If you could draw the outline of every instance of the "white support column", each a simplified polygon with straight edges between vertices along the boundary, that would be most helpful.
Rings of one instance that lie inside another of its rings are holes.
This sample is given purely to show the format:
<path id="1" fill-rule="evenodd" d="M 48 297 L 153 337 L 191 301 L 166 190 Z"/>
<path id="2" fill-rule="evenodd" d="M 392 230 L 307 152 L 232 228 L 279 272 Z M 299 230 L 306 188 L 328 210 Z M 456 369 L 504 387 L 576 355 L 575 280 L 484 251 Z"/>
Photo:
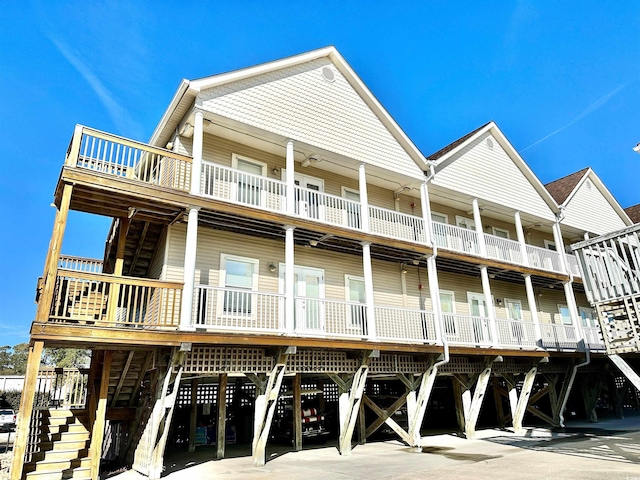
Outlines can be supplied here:
<path id="1" fill-rule="evenodd" d="M 367 334 L 369 340 L 376 341 L 377 337 L 375 325 L 374 291 L 372 269 L 370 247 L 370 242 L 362 242 L 363 254 L 363 260 L 364 282 L 365 286 L 366 308 Z"/>
<path id="2" fill-rule="evenodd" d="M 521 254 L 522 256 L 524 266 L 529 266 L 529 260 L 526 248 L 526 243 L 519 210 L 514 213 L 514 220 L 518 242 L 519 242 Z"/>
<path id="3" fill-rule="evenodd" d="M 295 318 L 295 297 L 294 299 L 295 268 L 294 249 L 295 251 L 294 236 L 294 227 L 287 225 L 285 227 L 285 325 L 284 325 L 286 333 L 293 333 L 295 329 L 294 316 Z"/>
<path id="4" fill-rule="evenodd" d="M 525 287 L 529 308 L 534 326 L 535 333 L 538 345 L 541 346 L 542 344 L 542 337 L 536 301 L 537 301 L 531 279 L 531 275 L 527 274 L 523 274 L 525 282 Z"/>
<path id="5" fill-rule="evenodd" d="M 362 229 L 365 233 L 370 231 L 369 210 L 367 187 L 366 177 L 366 173 L 365 164 L 361 163 L 359 166 L 359 188 L 360 202 L 362 210 L 361 219 L 362 217 Z"/>
<path id="6" fill-rule="evenodd" d="M 522 387 L 515 409 L 512 407 L 512 421 L 515 433 L 520 435 L 523 431 L 523 420 L 529 401 L 530 396 L 534 383 L 535 377 L 537 373 L 537 366 L 532 366 L 526 374 Z"/>
<path id="7" fill-rule="evenodd" d="M 554 223 L 552 228 L 553 230 L 554 242 L 556 246 L 556 250 L 560 257 L 560 262 L 563 273 L 569 274 L 569 269 L 568 271 L 565 255 L 565 246 L 563 241 L 561 232 L 559 222 Z"/>
<path id="8" fill-rule="evenodd" d="M 480 210 L 477 198 L 474 198 L 472 202 L 473 214 L 476 232 L 478 237 L 478 242 L 480 253 L 485 258 L 487 254 L 483 228 L 481 215 L 480 214 Z"/>
<path id="9" fill-rule="evenodd" d="M 493 303 L 487 267 L 481 265 L 480 269 L 482 286 L 484 295 L 488 318 L 489 318 L 489 326 L 493 345 L 499 345 L 499 340 L 496 326 L 495 311 Z"/>
<path id="10" fill-rule="evenodd" d="M 427 265 L 429 288 L 430 296 L 432 304 L 432 309 L 434 317 L 436 340 L 443 343 L 444 337 L 444 333 L 441 328 L 442 323 L 443 324 L 441 304 L 440 305 L 439 284 L 438 276 L 437 274 L 436 259 L 435 255 L 427 257 Z"/>
<path id="11" fill-rule="evenodd" d="M 196 111 L 194 115 L 193 151 L 192 152 L 193 155 L 191 173 L 191 179 L 190 194 L 199 194 L 201 190 L 202 152 L 203 154 L 203 113 L 200 111 Z"/>
<path id="12" fill-rule="evenodd" d="M 198 228 L 198 217 L 199 207 L 191 207 L 189 210 L 186 237 L 183 277 L 183 285 L 180 321 L 180 330 L 191 330 L 195 329 L 193 322 L 193 312 L 195 281 Z"/>
<path id="13" fill-rule="evenodd" d="M 286 145 L 286 210 L 288 214 L 293 215 L 295 212 L 295 171 L 294 148 L 293 140 L 289 139 Z"/>
<path id="14" fill-rule="evenodd" d="M 421 209 L 425 232 L 425 243 L 429 246 L 433 245 L 433 232 L 431 222 L 431 212 L 428 189 L 428 185 L 426 181 L 420 185 Z"/>

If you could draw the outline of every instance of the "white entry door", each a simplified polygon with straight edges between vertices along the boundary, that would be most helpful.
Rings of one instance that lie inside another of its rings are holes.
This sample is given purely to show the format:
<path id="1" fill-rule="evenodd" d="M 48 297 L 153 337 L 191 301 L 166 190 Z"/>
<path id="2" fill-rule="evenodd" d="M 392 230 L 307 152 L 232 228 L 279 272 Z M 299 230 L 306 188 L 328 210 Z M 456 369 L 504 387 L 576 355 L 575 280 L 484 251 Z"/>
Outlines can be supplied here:
<path id="1" fill-rule="evenodd" d="M 317 219 L 324 219 L 324 204 L 321 193 L 324 191 L 324 181 L 321 179 L 296 173 L 294 176 L 295 185 L 301 188 L 296 190 L 296 213 L 305 217 Z"/>
<path id="2" fill-rule="evenodd" d="M 484 294 L 481 294 L 468 292 L 468 300 L 472 321 L 471 319 L 473 340 L 477 343 L 481 344 L 486 343 L 490 343 L 490 337 L 488 325 L 488 312 Z"/>
<path id="3" fill-rule="evenodd" d="M 295 300 L 294 323 L 296 331 L 319 332 L 324 332 L 325 326 L 323 301 L 325 293 L 324 280 L 324 270 L 308 267 L 296 266 L 294 270 L 294 296 Z M 281 262 L 280 267 L 280 280 L 281 286 L 280 290 L 284 293 L 285 271 L 285 266 Z"/>
<path id="4" fill-rule="evenodd" d="M 471 219 L 464 217 L 456 215 L 456 225 L 460 228 L 467 230 L 470 230 L 475 233 L 468 235 L 463 233 L 463 238 L 461 239 L 462 247 L 463 251 L 470 253 L 479 253 L 479 249 L 477 235 L 475 234 L 476 229 L 475 222 Z"/>

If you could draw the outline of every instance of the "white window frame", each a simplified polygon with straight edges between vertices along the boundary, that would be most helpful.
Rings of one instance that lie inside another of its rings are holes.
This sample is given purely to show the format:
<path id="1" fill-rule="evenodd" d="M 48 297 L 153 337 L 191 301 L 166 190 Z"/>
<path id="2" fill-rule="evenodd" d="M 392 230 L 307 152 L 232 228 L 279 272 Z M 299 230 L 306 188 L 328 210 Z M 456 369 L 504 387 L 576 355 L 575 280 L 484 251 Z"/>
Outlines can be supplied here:
<path id="1" fill-rule="evenodd" d="M 570 311 L 567 304 L 563 304 L 559 303 L 558 305 L 557 303 L 558 314 L 560 317 L 561 323 L 559 324 L 567 326 L 573 325 L 571 317 Z M 565 322 L 564 317 L 563 317 L 561 312 L 561 308 L 566 308 L 568 312 L 568 322 Z"/>
<path id="2" fill-rule="evenodd" d="M 347 312 L 347 328 L 360 330 L 364 331 L 366 327 L 366 297 L 365 301 L 360 303 L 362 306 L 363 310 L 362 325 L 353 319 L 352 309 L 353 305 L 348 305 Z M 355 302 L 350 299 L 350 281 L 359 281 L 363 283 L 365 282 L 364 277 L 348 274 L 344 274 L 345 282 L 345 301 L 350 302 Z"/>
<path id="3" fill-rule="evenodd" d="M 251 163 L 261 168 L 261 177 L 267 177 L 267 165 L 265 162 L 259 161 L 243 155 L 232 153 L 232 168 L 248 175 L 253 175 L 248 172 L 243 171 L 238 169 L 238 160 L 241 160 L 245 162 Z M 245 202 L 240 202 L 238 199 L 238 191 L 239 193 L 238 181 L 232 183 L 232 189 L 231 198 L 233 201 L 258 207 L 264 207 L 266 204 L 266 191 L 264 188 L 260 188 L 259 203 L 256 205 Z"/>
<path id="4" fill-rule="evenodd" d="M 501 238 L 503 238 L 510 239 L 510 235 L 509 230 L 503 228 L 497 227 L 492 227 L 492 234 Z M 496 232 L 499 232 L 506 233 L 506 237 L 502 237 Z"/>
<path id="5" fill-rule="evenodd" d="M 431 220 L 434 221 L 438 221 L 433 219 L 433 216 L 436 215 L 440 216 L 444 218 L 444 222 L 438 222 L 441 223 L 447 224 L 449 223 L 448 216 L 447 214 L 443 214 L 439 212 L 433 211 L 431 211 Z"/>
<path id="6" fill-rule="evenodd" d="M 220 253 L 219 286 L 224 289 L 221 293 L 220 297 L 216 303 L 216 315 L 219 317 L 240 317 L 246 319 L 255 318 L 257 314 L 256 310 L 257 306 L 257 295 L 251 295 L 251 311 L 249 315 L 233 313 L 228 313 L 224 311 L 226 284 L 226 264 L 229 260 L 253 264 L 254 266 L 252 277 L 252 281 L 251 292 L 257 292 L 259 281 L 259 260 L 254 258 L 246 257 L 230 254 Z M 233 289 L 238 287 L 229 287 Z"/>
<path id="7" fill-rule="evenodd" d="M 456 222 L 456 226 L 460 228 L 464 228 L 472 231 L 476 231 L 475 223 L 474 219 L 466 217 L 459 215 L 455 215 Z M 459 226 L 460 220 L 462 220 L 470 222 L 473 226 L 473 228 L 463 227 Z"/>
<path id="8" fill-rule="evenodd" d="M 544 247 L 545 249 L 553 251 L 557 251 L 557 247 L 554 241 L 549 241 L 551 240 L 544 239 Z M 549 248 L 552 247 L 554 248 Z"/>
<path id="9" fill-rule="evenodd" d="M 362 205 L 360 201 L 360 191 L 349 187 L 341 186 L 341 196 L 347 200 L 354 201 L 347 198 L 347 193 L 356 194 L 358 195 L 358 202 L 360 206 L 359 210 L 358 221 L 358 225 L 351 225 L 350 220 L 353 216 L 345 209 L 343 212 L 343 224 L 348 227 L 359 229 L 362 228 Z"/>
<path id="10" fill-rule="evenodd" d="M 584 327 L 593 328 L 598 326 L 598 322 L 597 315 L 595 309 L 588 307 L 580 307 L 578 308 L 583 328 Z M 588 325 L 584 316 L 583 317 L 583 312 L 588 312 L 586 311 L 590 312 L 591 316 L 589 320 L 593 325 Z"/>
<path id="11" fill-rule="evenodd" d="M 323 199 L 319 199 L 318 211 L 316 216 L 304 214 L 301 206 L 302 200 L 296 199 L 296 205 L 297 215 L 302 217 L 320 221 L 324 221 L 326 213 L 325 201 Z M 294 184 L 296 180 L 300 183 L 307 183 L 307 181 L 311 181 L 311 183 L 318 183 L 319 187 L 318 194 L 322 196 L 325 192 L 325 186 L 324 179 L 310 175 L 294 171 Z M 286 177 L 287 171 L 283 168 L 281 171 L 281 179 L 286 182 Z M 299 185 L 295 185 L 294 192 L 296 187 L 306 190 L 308 189 Z M 294 193 L 295 199 L 298 196 Z"/>
<path id="12" fill-rule="evenodd" d="M 451 338 L 459 338 L 459 332 L 457 323 L 456 308 L 455 295 L 454 291 L 439 289 L 439 297 L 443 294 L 452 296 L 451 297 L 452 312 L 441 312 L 443 316 L 451 314 L 452 318 L 450 322 L 446 322 L 443 317 L 443 334 Z M 441 305 L 442 304 L 441 299 L 437 298 Z"/>
<path id="13" fill-rule="evenodd" d="M 527 340 L 527 331 L 524 325 L 524 314 L 521 300 L 512 298 L 504 298 L 503 300 L 507 319 L 510 321 L 510 327 L 509 329 L 512 340 L 519 342 L 523 340 Z M 510 302 L 515 304 L 519 304 L 520 308 L 519 310 L 521 315 L 521 319 L 510 318 L 508 304 Z"/>

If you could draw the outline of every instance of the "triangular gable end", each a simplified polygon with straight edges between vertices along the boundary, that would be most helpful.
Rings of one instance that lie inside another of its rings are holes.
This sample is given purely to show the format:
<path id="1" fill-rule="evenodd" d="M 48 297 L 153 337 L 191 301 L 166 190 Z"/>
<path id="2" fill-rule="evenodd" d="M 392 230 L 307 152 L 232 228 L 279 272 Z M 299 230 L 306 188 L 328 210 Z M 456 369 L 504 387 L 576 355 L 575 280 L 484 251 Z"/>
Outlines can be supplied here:
<path id="1" fill-rule="evenodd" d="M 423 179 L 426 162 L 423 156 L 365 86 L 333 47 L 259 66 L 191 82 L 191 87 L 200 90 L 195 104 L 206 111 L 297 141 L 418 179 Z"/>
<path id="2" fill-rule="evenodd" d="M 563 224 L 599 235 L 613 232 L 633 224 L 629 217 L 593 170 L 590 167 L 563 203 L 563 211 L 564 215 Z"/>
<path id="3" fill-rule="evenodd" d="M 490 122 L 476 131 L 465 140 L 449 150 L 441 149 L 446 152 L 437 158 L 433 155 L 428 158 L 437 162 L 434 184 L 490 202 L 509 207 L 544 219 L 555 220 L 555 212 L 559 211 L 558 206 L 539 180 L 518 154 L 494 123 Z"/>

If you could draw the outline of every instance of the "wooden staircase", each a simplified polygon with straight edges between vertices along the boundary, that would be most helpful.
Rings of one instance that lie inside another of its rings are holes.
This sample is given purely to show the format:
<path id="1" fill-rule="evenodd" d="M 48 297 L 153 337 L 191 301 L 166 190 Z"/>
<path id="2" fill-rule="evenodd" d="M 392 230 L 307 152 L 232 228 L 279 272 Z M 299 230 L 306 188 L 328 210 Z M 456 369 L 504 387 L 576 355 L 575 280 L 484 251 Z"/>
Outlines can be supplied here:
<path id="1" fill-rule="evenodd" d="M 32 454 L 31 462 L 25 463 L 23 470 L 23 479 L 34 480 L 83 479 L 91 479 L 90 464 L 88 452 L 90 433 L 88 427 L 88 412 L 83 410 L 57 409 L 55 410 L 40 410 L 36 413 L 38 421 L 38 427 L 37 431 L 39 451 Z"/>

